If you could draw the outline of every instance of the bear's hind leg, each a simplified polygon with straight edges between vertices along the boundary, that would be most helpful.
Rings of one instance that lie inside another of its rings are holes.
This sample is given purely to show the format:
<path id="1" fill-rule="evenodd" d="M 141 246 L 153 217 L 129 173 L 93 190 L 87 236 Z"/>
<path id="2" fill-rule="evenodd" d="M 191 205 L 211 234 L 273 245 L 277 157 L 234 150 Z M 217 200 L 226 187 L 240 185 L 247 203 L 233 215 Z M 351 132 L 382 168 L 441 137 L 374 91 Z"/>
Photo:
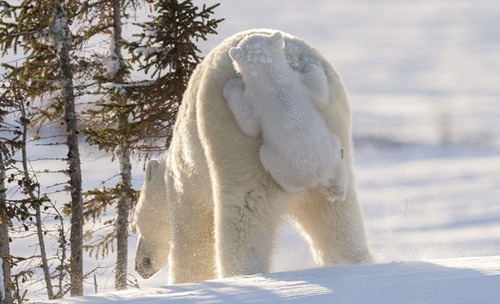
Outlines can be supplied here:
<path id="1" fill-rule="evenodd" d="M 281 208 L 277 208 L 279 197 L 268 192 L 265 185 L 261 184 L 242 193 L 231 193 L 225 196 L 223 201 L 216 205 L 216 238 L 217 258 L 220 278 L 269 272 L 271 267 L 272 255 L 277 234 L 277 228 L 280 222 Z"/>
<path id="2" fill-rule="evenodd" d="M 318 267 L 342 264 L 362 264 L 371 262 L 371 256 L 369 251 L 365 234 L 362 216 L 354 190 L 349 189 L 345 200 L 328 201 L 327 195 L 316 189 L 312 189 L 303 195 L 303 200 L 299 201 L 294 207 L 292 212 L 303 232 L 308 235 L 316 262 Z"/>

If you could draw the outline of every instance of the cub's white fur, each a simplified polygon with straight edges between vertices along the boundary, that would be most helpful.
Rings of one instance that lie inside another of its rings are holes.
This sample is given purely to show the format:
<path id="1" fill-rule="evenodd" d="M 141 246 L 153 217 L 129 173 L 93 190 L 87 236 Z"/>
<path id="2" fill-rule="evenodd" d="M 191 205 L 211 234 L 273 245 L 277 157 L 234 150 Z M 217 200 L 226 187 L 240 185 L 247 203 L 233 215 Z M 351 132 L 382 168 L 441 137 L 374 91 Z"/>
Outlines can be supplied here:
<path id="1" fill-rule="evenodd" d="M 180 107 L 170 147 L 161 161 L 150 163 L 135 215 L 140 236 L 136 259 L 136 267 L 141 275 L 148 277 L 164 266 L 168 255 L 171 283 L 179 283 L 258 273 L 264 273 L 269 271 L 278 228 L 285 214 L 293 215 L 310 244 L 318 266 L 341 264 L 356 264 L 370 262 L 371 258 L 365 235 L 362 214 L 357 200 L 352 167 L 351 116 L 345 91 L 336 72 L 319 52 L 302 40 L 283 33 L 284 51 L 288 65 L 296 71 L 302 85 L 307 87 L 315 83 L 321 86 L 321 82 L 308 81 L 306 77 L 317 77 L 318 73 L 310 74 L 309 70 L 321 66 L 327 81 L 327 99 L 311 96 L 305 99 L 312 103 L 328 129 L 341 143 L 334 148 L 335 159 L 339 160 L 338 149 L 342 148 L 348 177 L 345 198 L 330 202 L 327 194 L 316 188 L 309 188 L 302 193 L 288 191 L 278 184 L 261 162 L 260 151 L 263 144 L 263 136 L 243 130 L 245 126 L 240 127 L 223 95 L 223 89 L 230 80 L 239 77 L 228 52 L 246 37 L 257 35 L 270 36 L 277 32 L 269 30 L 252 30 L 229 37 L 207 55 L 192 75 Z M 262 123 L 259 132 L 265 129 Z M 326 91 L 318 89 L 321 95 Z"/>
<path id="2" fill-rule="evenodd" d="M 348 176 L 347 170 L 343 160 L 341 142 L 328 128 L 318 110 L 323 110 L 328 104 L 329 91 L 326 75 L 320 65 L 307 57 L 300 58 L 302 72 L 293 70 L 286 59 L 284 37 L 279 31 L 270 36 L 259 34 L 249 35 L 239 42 L 238 46 L 230 49 L 229 53 L 236 69 L 243 78 L 233 78 L 225 85 L 223 93 L 240 128 L 248 135 L 254 137 L 262 136 L 263 143 L 260 149 L 260 158 L 264 167 L 285 190 L 298 193 L 317 186 L 333 199 L 344 198 Z"/>

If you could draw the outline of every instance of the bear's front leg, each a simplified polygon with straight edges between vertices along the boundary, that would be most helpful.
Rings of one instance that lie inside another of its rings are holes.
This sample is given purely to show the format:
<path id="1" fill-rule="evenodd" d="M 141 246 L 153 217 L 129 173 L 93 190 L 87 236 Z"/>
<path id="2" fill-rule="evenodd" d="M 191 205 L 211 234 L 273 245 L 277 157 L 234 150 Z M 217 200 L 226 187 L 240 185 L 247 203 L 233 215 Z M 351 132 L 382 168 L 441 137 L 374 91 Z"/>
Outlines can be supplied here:
<path id="1" fill-rule="evenodd" d="M 253 105 L 250 101 L 244 99 L 245 85 L 242 78 L 231 78 L 226 84 L 223 89 L 223 94 L 234 117 L 239 126 L 245 134 L 255 138 L 259 136 L 260 130 L 260 126 L 257 121 L 257 119 Z"/>
<path id="2" fill-rule="evenodd" d="M 184 199 L 178 202 L 171 203 L 171 211 L 174 215 L 171 218 L 171 244 L 169 264 L 170 268 L 170 284 L 176 284 L 209 280 L 216 278 L 215 242 L 213 232 L 214 226 L 213 211 L 203 208 L 189 199 Z"/>
<path id="3" fill-rule="evenodd" d="M 303 65 L 303 72 L 301 75 L 301 81 L 302 83 L 308 91 L 308 96 L 310 97 L 311 101 L 316 108 L 320 110 L 324 108 L 328 105 L 329 98 L 329 94 L 328 81 L 325 74 L 323 69 L 319 63 L 307 57 L 302 57 L 301 61 Z"/>

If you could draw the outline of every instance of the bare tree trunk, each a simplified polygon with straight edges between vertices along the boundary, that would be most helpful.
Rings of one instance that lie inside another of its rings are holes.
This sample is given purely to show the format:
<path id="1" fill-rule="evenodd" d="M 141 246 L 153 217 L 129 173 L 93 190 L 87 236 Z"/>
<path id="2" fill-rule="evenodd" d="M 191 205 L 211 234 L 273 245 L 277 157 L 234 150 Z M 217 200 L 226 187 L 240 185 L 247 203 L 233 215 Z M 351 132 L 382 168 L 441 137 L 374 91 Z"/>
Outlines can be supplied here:
<path id="1" fill-rule="evenodd" d="M 10 277 L 11 269 L 10 265 L 4 258 L 10 254 L 10 250 L 9 237 L 8 227 L 7 223 L 0 223 L 0 262 L 1 264 L 3 277 L 0 277 L 0 280 L 3 280 L 3 290 L 0 290 L 0 303 L 11 303 L 12 299 L 10 288 Z M 4 182 L 6 174 L 5 173 L 5 168 L 2 156 L 0 152 L 0 208 L 3 208 L 5 211 L 6 203 L 6 197 L 5 190 L 6 190 Z"/>
<path id="2" fill-rule="evenodd" d="M 65 265 L 66 257 L 67 243 L 65 237 L 64 219 L 63 217 L 54 205 L 51 203 L 53 208 L 57 213 L 60 221 L 59 236 L 58 240 L 59 242 L 59 247 L 61 251 L 59 258 L 61 271 L 60 269 L 59 274 L 59 281 L 58 288 L 59 290 L 55 298 L 62 298 L 64 295 L 64 282 L 65 274 L 63 270 Z"/>
<path id="3" fill-rule="evenodd" d="M 9 242 L 8 225 L 0 225 L 0 254 L 2 258 L 1 265 L 2 276 L 0 278 L 3 282 L 2 281 L 3 290 L 0 290 L 0 303 L 11 303 L 12 299 L 10 288 L 10 264 L 3 259 L 10 254 L 10 246 Z"/>
<path id="4" fill-rule="evenodd" d="M 50 271 L 47 259 L 47 255 L 46 253 L 44 240 L 42 228 L 42 223 L 40 206 L 35 206 L 36 214 L 36 220 L 37 234 L 40 248 L 42 263 L 42 268 L 44 273 L 44 277 L 46 284 L 47 292 L 49 300 L 54 298 L 53 292 L 53 288 L 50 276 Z"/>
<path id="5" fill-rule="evenodd" d="M 117 257 L 115 281 L 115 286 L 116 290 L 123 290 L 127 289 L 127 274 L 128 252 L 128 219 L 131 206 L 131 200 L 130 196 L 132 188 L 131 179 L 132 181 L 129 147 L 127 144 L 121 144 L 114 149 L 115 156 L 118 161 L 120 178 L 123 186 L 123 190 L 116 206 L 117 216 L 116 220 L 117 238 Z M 120 69 L 114 78 L 118 83 L 122 83 L 124 79 L 122 68 L 123 66 L 123 60 L 121 52 L 122 29 L 121 18 L 121 13 L 122 9 L 120 0 L 113 0 L 113 8 L 114 12 L 113 19 L 113 38 L 111 42 L 115 44 L 109 49 L 113 50 L 120 63 Z M 119 128 L 125 124 L 128 117 L 119 117 Z M 122 102 L 126 102 L 124 99 Z"/>
<path id="6" fill-rule="evenodd" d="M 117 254 L 116 275 L 115 280 L 116 290 L 123 290 L 127 289 L 127 273 L 128 251 L 128 220 L 131 203 L 130 195 L 132 186 L 131 183 L 131 166 L 129 158 L 128 147 L 121 145 L 114 151 L 119 161 L 119 173 L 121 177 L 121 181 L 123 186 L 123 192 L 116 206 L 117 214 L 116 226 L 117 232 Z"/>
<path id="7" fill-rule="evenodd" d="M 22 117 L 21 121 L 22 125 L 22 148 L 21 146 L 22 157 L 23 173 L 25 182 L 24 186 L 31 200 L 35 201 L 39 199 L 39 195 L 35 195 L 34 190 L 30 187 L 33 183 L 29 175 L 27 151 L 26 149 L 28 126 L 29 121 L 26 115 L 26 111 L 21 95 L 17 93 Z M 35 204 L 35 213 L 37 232 L 38 239 L 42 263 L 42 268 L 48 296 L 49 300 L 54 298 L 53 293 L 53 289 L 50 276 L 50 271 L 48 263 L 42 228 L 41 208 L 39 204 Z"/>
<path id="8" fill-rule="evenodd" d="M 79 296 L 83 295 L 83 212 L 82 186 L 80 156 L 79 153 L 77 124 L 76 119 L 72 69 L 70 63 L 68 40 L 69 38 L 69 29 L 66 16 L 60 0 L 56 0 L 56 19 L 63 21 L 59 23 L 63 25 L 60 40 L 56 48 L 59 60 L 61 97 L 65 105 L 65 121 L 67 126 L 66 132 L 68 151 L 68 156 L 71 197 L 71 233 L 70 237 L 71 251 L 71 296 Z"/>

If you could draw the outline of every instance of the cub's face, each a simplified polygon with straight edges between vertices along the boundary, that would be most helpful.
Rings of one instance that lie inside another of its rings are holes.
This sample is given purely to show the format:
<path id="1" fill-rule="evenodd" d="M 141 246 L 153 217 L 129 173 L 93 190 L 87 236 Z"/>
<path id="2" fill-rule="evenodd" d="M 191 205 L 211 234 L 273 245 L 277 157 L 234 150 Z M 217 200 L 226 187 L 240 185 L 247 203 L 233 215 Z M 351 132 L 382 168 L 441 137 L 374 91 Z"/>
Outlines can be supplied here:
<path id="1" fill-rule="evenodd" d="M 276 32 L 270 36 L 258 34 L 248 36 L 239 42 L 237 46 L 230 49 L 229 54 L 237 71 L 241 73 L 248 71 L 254 76 L 251 72 L 256 73 L 257 70 L 265 65 L 273 64 L 279 56 L 284 58 L 284 38 L 281 32 Z"/>

